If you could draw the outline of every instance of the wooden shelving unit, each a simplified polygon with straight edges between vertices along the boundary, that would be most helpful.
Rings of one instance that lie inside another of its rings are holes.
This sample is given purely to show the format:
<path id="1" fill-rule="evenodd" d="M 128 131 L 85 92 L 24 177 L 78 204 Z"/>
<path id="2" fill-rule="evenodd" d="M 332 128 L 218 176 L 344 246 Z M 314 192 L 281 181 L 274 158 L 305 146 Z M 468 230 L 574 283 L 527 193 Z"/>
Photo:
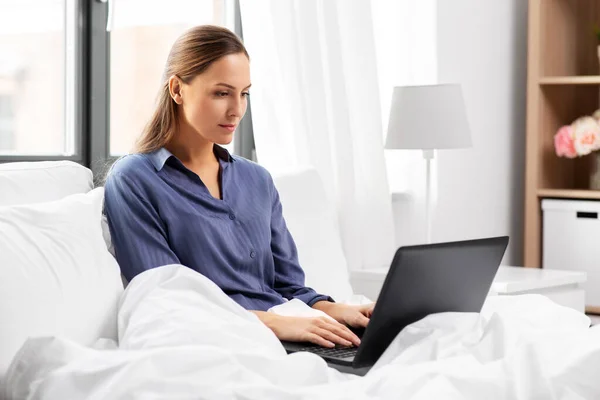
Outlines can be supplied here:
<path id="1" fill-rule="evenodd" d="M 542 85 L 600 85 L 600 75 L 598 76 L 553 76 L 543 77 L 539 79 L 539 84 Z"/>
<path id="2" fill-rule="evenodd" d="M 592 114 L 599 106 L 600 82 L 600 65 L 597 53 L 597 40 L 593 32 L 594 26 L 600 26 L 600 0 L 529 0 L 527 104 L 526 153 L 524 251 L 524 265 L 528 267 L 541 267 L 542 241 L 542 214 L 540 205 L 542 198 L 562 198 L 600 200 L 600 191 L 590 191 L 588 182 L 591 158 L 585 157 L 574 159 L 559 158 L 555 155 L 553 137 L 560 126 L 570 123 L 580 116 Z"/>
<path id="3" fill-rule="evenodd" d="M 539 198 L 548 198 L 571 199 L 598 200 L 600 200 L 600 191 L 581 190 L 557 189 L 538 189 L 537 193 Z"/>

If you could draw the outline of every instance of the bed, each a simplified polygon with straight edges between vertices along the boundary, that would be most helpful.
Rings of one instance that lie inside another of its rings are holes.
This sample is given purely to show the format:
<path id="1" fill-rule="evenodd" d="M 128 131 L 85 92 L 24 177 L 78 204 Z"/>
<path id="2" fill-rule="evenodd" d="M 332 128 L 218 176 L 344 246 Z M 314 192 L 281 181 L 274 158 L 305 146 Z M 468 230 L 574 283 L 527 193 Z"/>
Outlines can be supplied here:
<path id="1" fill-rule="evenodd" d="M 0 381 L 0 398 L 13 399 L 153 399 L 432 399 L 600 399 L 600 382 L 595 378 L 600 367 L 600 332 L 583 313 L 558 305 L 540 295 L 489 297 L 481 313 L 449 313 L 432 315 L 404 329 L 365 377 L 339 373 L 314 354 L 302 353 L 287 355 L 275 335 L 253 315 L 236 304 L 209 280 L 181 265 L 167 265 L 140 274 L 124 289 L 102 217 L 102 188 L 93 189 L 90 171 L 72 162 L 7 164 L 0 166 Z M 323 190 L 315 171 L 308 169 L 276 177 L 288 225 L 297 242 L 308 285 L 348 303 L 366 302 L 370 300 L 352 292 L 330 205 L 314 200 L 300 201 L 296 191 Z M 293 300 L 270 311 L 288 315 L 309 315 L 315 311 Z"/>

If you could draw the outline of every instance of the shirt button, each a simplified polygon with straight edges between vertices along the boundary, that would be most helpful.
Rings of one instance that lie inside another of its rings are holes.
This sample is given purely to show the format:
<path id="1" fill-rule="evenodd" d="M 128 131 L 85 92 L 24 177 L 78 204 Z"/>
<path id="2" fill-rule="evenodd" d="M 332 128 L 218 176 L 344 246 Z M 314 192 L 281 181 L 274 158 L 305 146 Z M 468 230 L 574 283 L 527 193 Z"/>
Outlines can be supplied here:
<path id="1" fill-rule="evenodd" d="M 254 251 L 251 251 L 250 253 L 250 257 L 253 258 L 255 258 L 256 254 Z"/>
<path id="2" fill-rule="evenodd" d="M 235 220 L 235 215 L 232 213 L 229 214 L 229 219 L 231 220 Z"/>

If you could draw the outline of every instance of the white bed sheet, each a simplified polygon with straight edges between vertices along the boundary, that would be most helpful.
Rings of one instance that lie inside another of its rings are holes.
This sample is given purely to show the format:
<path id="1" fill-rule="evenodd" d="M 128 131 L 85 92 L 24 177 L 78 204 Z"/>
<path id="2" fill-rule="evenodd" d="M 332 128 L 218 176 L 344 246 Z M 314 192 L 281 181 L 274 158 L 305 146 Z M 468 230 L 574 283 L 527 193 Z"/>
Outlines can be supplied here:
<path id="1" fill-rule="evenodd" d="M 183 266 L 173 265 L 147 271 L 135 278 L 124 293 L 119 310 L 119 346 L 108 341 L 88 349 L 63 338 L 33 338 L 28 340 L 16 356 L 0 389 L 0 395 L 12 399 L 224 399 L 424 399 L 600 399 L 600 380 L 596 377 L 600 366 L 600 328 L 589 328 L 589 318 L 573 310 L 556 305 L 542 296 L 489 297 L 481 314 L 451 313 L 432 315 L 404 329 L 365 378 L 342 374 L 330 368 L 317 356 L 306 353 L 287 355 L 277 339 L 256 317 L 236 304 L 209 280 Z"/>

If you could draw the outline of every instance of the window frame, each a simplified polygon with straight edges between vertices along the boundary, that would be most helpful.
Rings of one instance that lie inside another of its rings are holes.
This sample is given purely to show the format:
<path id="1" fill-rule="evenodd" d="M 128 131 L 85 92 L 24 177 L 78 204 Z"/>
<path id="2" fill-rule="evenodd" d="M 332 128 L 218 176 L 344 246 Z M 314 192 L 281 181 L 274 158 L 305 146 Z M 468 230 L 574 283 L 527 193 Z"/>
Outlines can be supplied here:
<path id="1" fill-rule="evenodd" d="M 100 177 L 105 171 L 106 165 L 115 161 L 118 157 L 110 157 L 109 149 L 110 131 L 110 33 L 107 29 L 109 1 L 91 0 L 90 5 L 88 25 L 89 29 L 89 50 L 86 54 L 89 64 L 88 68 L 89 78 L 88 82 L 89 94 L 86 99 L 87 107 L 89 113 L 86 139 L 87 155 L 85 166 L 92 170 L 94 177 Z"/>
<path id="2" fill-rule="evenodd" d="M 253 129 L 251 106 L 251 96 L 249 96 L 247 102 L 247 108 L 246 113 L 240 122 L 239 125 L 234 142 L 234 152 L 233 153 L 256 162 L 255 149 L 255 145 Z M 235 0 L 234 5 L 234 31 L 243 41 L 243 30 L 239 0 Z"/>

